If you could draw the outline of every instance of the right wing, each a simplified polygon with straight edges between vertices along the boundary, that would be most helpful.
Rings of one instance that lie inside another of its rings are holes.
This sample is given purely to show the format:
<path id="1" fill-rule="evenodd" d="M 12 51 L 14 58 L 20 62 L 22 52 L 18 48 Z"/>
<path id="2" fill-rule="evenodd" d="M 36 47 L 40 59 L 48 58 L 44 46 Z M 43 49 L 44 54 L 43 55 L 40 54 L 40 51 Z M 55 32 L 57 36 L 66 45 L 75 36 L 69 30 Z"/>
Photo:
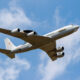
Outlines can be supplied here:
<path id="1" fill-rule="evenodd" d="M 56 46 L 56 41 L 55 41 L 53 42 L 52 42 L 48 44 L 47 44 L 44 46 L 39 49 L 41 49 L 46 52 L 51 59 L 53 61 L 57 59 Z"/>

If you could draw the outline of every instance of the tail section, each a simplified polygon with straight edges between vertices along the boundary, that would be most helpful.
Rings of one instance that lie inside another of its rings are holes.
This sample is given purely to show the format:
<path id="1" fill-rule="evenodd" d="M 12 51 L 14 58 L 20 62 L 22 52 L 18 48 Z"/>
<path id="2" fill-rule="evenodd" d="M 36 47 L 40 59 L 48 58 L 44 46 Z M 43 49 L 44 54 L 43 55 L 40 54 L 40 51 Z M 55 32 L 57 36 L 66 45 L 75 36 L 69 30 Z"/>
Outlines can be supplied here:
<path id="1" fill-rule="evenodd" d="M 10 58 L 15 58 L 15 53 L 13 53 L 10 51 L 16 48 L 16 47 L 8 38 L 3 41 L 5 41 L 6 49 L 0 49 L 0 53 L 2 53 L 9 57 Z"/>
<path id="2" fill-rule="evenodd" d="M 5 41 L 5 45 L 7 50 L 12 50 L 16 48 L 16 46 L 7 38 L 3 41 Z"/>

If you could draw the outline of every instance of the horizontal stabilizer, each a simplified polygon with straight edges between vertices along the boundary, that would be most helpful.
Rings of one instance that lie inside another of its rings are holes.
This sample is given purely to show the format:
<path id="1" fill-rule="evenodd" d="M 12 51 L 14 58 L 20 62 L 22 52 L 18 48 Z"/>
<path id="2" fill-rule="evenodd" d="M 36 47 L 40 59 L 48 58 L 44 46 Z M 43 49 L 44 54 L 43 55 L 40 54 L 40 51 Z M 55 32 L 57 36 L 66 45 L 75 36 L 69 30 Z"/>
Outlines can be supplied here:
<path id="1" fill-rule="evenodd" d="M 13 52 L 12 54 L 10 50 L 0 49 L 0 52 L 6 55 L 10 58 L 15 58 L 15 54 Z"/>

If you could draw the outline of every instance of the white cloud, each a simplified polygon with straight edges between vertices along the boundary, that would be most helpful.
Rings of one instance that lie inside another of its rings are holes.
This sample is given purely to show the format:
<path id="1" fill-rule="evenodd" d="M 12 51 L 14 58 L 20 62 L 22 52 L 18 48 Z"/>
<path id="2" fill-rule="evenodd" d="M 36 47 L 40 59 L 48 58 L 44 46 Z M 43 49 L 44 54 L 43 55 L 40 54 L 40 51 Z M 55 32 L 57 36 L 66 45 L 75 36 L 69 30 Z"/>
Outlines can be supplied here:
<path id="1" fill-rule="evenodd" d="M 30 64 L 27 60 L 23 59 L 20 59 L 19 57 L 15 57 L 17 58 L 10 60 L 12 59 L 7 58 L 7 59 L 3 61 L 4 60 L 0 59 L 0 80 L 16 80 L 18 77 L 21 71 L 26 70 L 26 71 L 30 69 Z"/>
<path id="2" fill-rule="evenodd" d="M 54 13 L 53 20 L 53 22 L 56 26 L 58 28 L 64 24 L 65 23 L 65 19 L 62 19 L 60 15 L 60 12 L 58 8 L 57 7 Z"/>
<path id="3" fill-rule="evenodd" d="M 23 8 L 22 10 L 19 6 L 18 8 L 18 2 L 17 4 L 18 0 L 11 0 L 8 5 L 9 5 L 9 8 L 5 8 L 0 10 L 0 27 L 7 27 L 8 29 L 8 27 L 12 28 L 25 26 L 28 27 L 29 26 L 31 26 L 35 23 L 27 16 L 26 16 L 25 12 L 23 10 Z"/>
<path id="4" fill-rule="evenodd" d="M 22 27 L 19 25 L 24 25 L 28 26 L 32 25 L 32 21 L 27 17 L 22 9 L 18 8 L 12 8 L 8 9 L 2 9 L 0 12 L 0 26 L 5 27 L 18 27 L 16 26 L 20 27 L 18 26 Z"/>

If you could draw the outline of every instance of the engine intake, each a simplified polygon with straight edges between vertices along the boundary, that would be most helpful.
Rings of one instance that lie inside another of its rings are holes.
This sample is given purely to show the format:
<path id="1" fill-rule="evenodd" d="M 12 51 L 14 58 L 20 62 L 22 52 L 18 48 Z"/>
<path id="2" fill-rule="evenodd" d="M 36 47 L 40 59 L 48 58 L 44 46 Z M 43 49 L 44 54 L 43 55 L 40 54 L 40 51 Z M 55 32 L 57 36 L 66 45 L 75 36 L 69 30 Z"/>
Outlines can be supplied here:
<path id="1" fill-rule="evenodd" d="M 18 28 L 14 29 L 10 32 L 15 33 L 20 32 L 20 29 Z"/>
<path id="2" fill-rule="evenodd" d="M 57 54 L 58 59 L 59 58 L 64 57 L 64 52 L 60 52 L 58 53 Z"/>
<path id="3" fill-rule="evenodd" d="M 64 47 L 59 47 L 56 51 L 58 52 L 62 52 L 64 49 Z"/>

